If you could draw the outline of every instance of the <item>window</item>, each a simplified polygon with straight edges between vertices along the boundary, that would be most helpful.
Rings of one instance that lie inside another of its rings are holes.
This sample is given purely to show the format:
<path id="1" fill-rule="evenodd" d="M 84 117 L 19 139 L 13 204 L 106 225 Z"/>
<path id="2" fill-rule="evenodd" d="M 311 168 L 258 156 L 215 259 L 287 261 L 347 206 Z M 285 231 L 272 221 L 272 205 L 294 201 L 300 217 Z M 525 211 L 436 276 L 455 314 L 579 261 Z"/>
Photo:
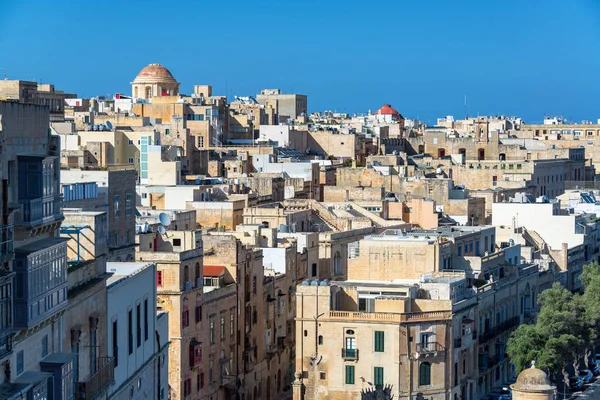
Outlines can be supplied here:
<path id="1" fill-rule="evenodd" d="M 130 356 L 133 352 L 133 311 L 129 309 L 128 314 L 128 353 Z"/>
<path id="2" fill-rule="evenodd" d="M 182 312 L 182 325 L 184 328 L 189 326 L 189 310 L 186 310 Z"/>
<path id="3" fill-rule="evenodd" d="M 198 136 L 197 139 L 198 146 L 199 148 L 203 148 L 204 146 L 204 137 L 202 136 Z"/>
<path id="4" fill-rule="evenodd" d="M 129 220 L 131 218 L 132 214 L 132 198 L 131 193 L 126 193 L 126 216 Z"/>
<path id="5" fill-rule="evenodd" d="M 136 331 L 137 347 L 139 348 L 141 345 L 141 305 L 137 303 L 136 308 Z"/>
<path id="6" fill-rule="evenodd" d="M 459 257 L 462 256 L 462 247 L 460 244 L 457 248 L 457 254 Z"/>
<path id="7" fill-rule="evenodd" d="M 257 292 L 257 279 L 255 275 L 253 278 L 252 286 L 252 290 L 255 295 Z"/>
<path id="8" fill-rule="evenodd" d="M 326 372 L 322 371 L 320 371 L 320 380 L 326 380 Z"/>
<path id="9" fill-rule="evenodd" d="M 176 247 L 180 247 L 181 245 L 181 239 L 177 238 L 174 238 L 173 241 L 173 246 Z"/>
<path id="10" fill-rule="evenodd" d="M 422 362 L 419 368 L 419 385 L 423 386 L 424 385 L 430 385 L 431 383 L 431 367 L 430 363 L 426 362 Z"/>
<path id="11" fill-rule="evenodd" d="M 199 374 L 200 378 L 200 388 L 203 388 L 204 386 L 204 373 L 201 373 Z"/>
<path id="12" fill-rule="evenodd" d="M 149 313 L 148 306 L 148 299 L 145 299 L 144 302 L 144 341 L 147 341 L 149 337 L 149 316 L 148 311 Z"/>
<path id="13" fill-rule="evenodd" d="M 318 337 L 318 345 L 323 345 L 323 337 L 324 336 L 320 335 Z"/>
<path id="14" fill-rule="evenodd" d="M 158 287 L 162 287 L 163 286 L 162 271 L 157 271 L 156 274 L 156 283 Z"/>
<path id="15" fill-rule="evenodd" d="M 165 134 L 168 135 L 170 134 L 170 129 L 165 129 Z"/>
<path id="16" fill-rule="evenodd" d="M 345 368 L 345 383 L 348 384 L 354 384 L 355 382 L 355 367 L 352 365 L 346 365 Z"/>
<path id="17" fill-rule="evenodd" d="M 22 350 L 17 353 L 17 363 L 16 361 L 17 367 L 17 375 L 23 373 L 24 365 L 24 351 Z"/>
<path id="18" fill-rule="evenodd" d="M 200 305 L 196 305 L 195 312 L 195 319 L 196 323 L 199 323 L 201 320 L 202 322 L 202 306 Z"/>
<path id="19" fill-rule="evenodd" d="M 184 382 L 184 396 L 190 396 L 191 394 L 191 379 L 186 379 Z"/>
<path id="20" fill-rule="evenodd" d="M 230 316 L 230 335 L 234 335 L 234 315 L 233 312 Z"/>
<path id="21" fill-rule="evenodd" d="M 134 162 L 134 158 L 133 157 L 129 157 L 128 159 L 128 163 L 131 164 L 135 163 Z"/>
<path id="22" fill-rule="evenodd" d="M 90 351 L 92 375 L 96 372 L 97 368 L 97 352 L 98 348 L 97 343 L 97 322 L 93 325 L 95 326 L 90 326 Z"/>
<path id="23" fill-rule="evenodd" d="M 220 336 L 221 340 L 224 340 L 225 338 L 225 318 L 222 316 L 220 320 Z"/>
<path id="24" fill-rule="evenodd" d="M 377 352 L 384 352 L 384 332 L 382 331 L 375 331 L 374 340 L 375 341 L 374 346 L 374 351 Z"/>
<path id="25" fill-rule="evenodd" d="M 214 321 L 210 321 L 210 343 L 213 344 L 215 343 L 214 328 Z"/>
<path id="26" fill-rule="evenodd" d="M 133 146 L 134 145 L 134 141 L 130 139 L 128 141 L 129 146 Z"/>
<path id="27" fill-rule="evenodd" d="M 113 201 L 113 205 L 114 219 L 119 219 L 120 215 L 119 204 L 119 195 L 115 195 Z"/>
<path id="28" fill-rule="evenodd" d="M 373 382 L 376 387 L 381 387 L 383 386 L 384 376 L 384 371 L 383 367 L 374 367 L 374 375 Z"/>
<path id="29" fill-rule="evenodd" d="M 48 335 L 44 335 L 44 336 L 42 339 L 42 357 L 44 357 L 48 355 Z"/>
<path id="30" fill-rule="evenodd" d="M 118 365 L 118 329 L 117 320 L 114 320 L 112 326 L 112 340 L 114 364 L 116 368 Z"/>

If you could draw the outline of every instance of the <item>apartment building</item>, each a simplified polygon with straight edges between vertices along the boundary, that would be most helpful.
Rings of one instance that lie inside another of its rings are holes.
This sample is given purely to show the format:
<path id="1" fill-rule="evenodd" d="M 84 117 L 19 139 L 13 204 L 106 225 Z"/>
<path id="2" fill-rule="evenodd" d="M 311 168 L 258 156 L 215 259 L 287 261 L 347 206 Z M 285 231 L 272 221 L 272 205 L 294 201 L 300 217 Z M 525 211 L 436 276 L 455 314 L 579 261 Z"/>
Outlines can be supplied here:
<path id="1" fill-rule="evenodd" d="M 156 282 L 157 310 L 169 312 L 169 325 L 168 338 L 170 342 L 168 359 L 169 383 L 167 395 L 172 399 L 185 399 L 192 395 L 192 376 L 196 376 L 201 356 L 205 326 L 202 322 L 203 250 L 201 232 L 192 230 L 176 230 L 172 227 L 168 227 L 164 235 L 156 231 L 143 229 L 137 236 L 138 247 L 135 258 L 139 261 L 156 264 Z M 198 354 L 199 358 L 191 357 L 190 354 Z"/>
<path id="2" fill-rule="evenodd" d="M 95 170 L 63 169 L 59 171 L 62 184 L 61 190 L 65 200 L 64 208 L 79 208 L 85 211 L 105 211 L 108 216 L 108 261 L 133 261 L 135 253 L 136 177 L 136 172 L 133 166 L 115 166 L 109 166 L 106 170 Z"/>
<path id="3" fill-rule="evenodd" d="M 114 383 L 110 388 L 107 398 L 116 400 L 151 399 L 165 400 L 170 397 L 168 380 L 169 360 L 169 332 L 168 313 L 164 311 L 157 312 L 156 265 L 152 263 L 136 262 L 111 262 L 106 265 L 112 275 L 106 282 L 105 286 L 108 293 L 107 311 L 108 325 L 108 339 L 106 344 L 112 357 L 110 361 L 114 369 Z"/>
<path id="4" fill-rule="evenodd" d="M 58 156 L 59 142 L 49 135 L 49 108 L 44 106 L 0 101 L 0 135 L 2 139 L 3 216 L 4 270 L 3 302 L 6 313 L 3 318 L 3 355 L 2 394 L 7 397 L 29 392 L 33 396 L 48 396 L 50 391 L 58 398 L 74 396 L 78 385 L 73 372 L 73 357 L 68 349 L 63 348 L 62 339 L 67 333 L 63 324 L 63 314 L 67 306 L 68 277 L 67 272 L 67 239 L 57 237 L 57 231 L 64 218 L 61 209 L 60 184 Z M 10 264 L 10 249 L 14 249 L 14 261 Z M 14 225 L 13 237 L 8 226 Z M 48 383 L 52 376 L 56 385 Z"/>
<path id="5" fill-rule="evenodd" d="M 538 265 L 524 264 L 520 258 L 520 245 L 496 249 L 493 238 L 495 233 L 493 228 L 464 227 L 464 232 L 446 230 L 402 232 L 389 230 L 379 235 L 367 236 L 352 248 L 347 281 L 308 280 L 297 287 L 296 347 L 297 351 L 293 399 L 344 398 L 360 398 L 365 392 L 374 392 L 376 396 L 413 399 L 479 398 L 511 377 L 513 372 L 503 352 L 507 337 L 515 327 L 533 317 L 536 311 L 535 299 L 540 290 L 553 282 L 552 274 L 547 271 L 540 272 Z M 487 238 L 489 249 L 483 249 Z"/>

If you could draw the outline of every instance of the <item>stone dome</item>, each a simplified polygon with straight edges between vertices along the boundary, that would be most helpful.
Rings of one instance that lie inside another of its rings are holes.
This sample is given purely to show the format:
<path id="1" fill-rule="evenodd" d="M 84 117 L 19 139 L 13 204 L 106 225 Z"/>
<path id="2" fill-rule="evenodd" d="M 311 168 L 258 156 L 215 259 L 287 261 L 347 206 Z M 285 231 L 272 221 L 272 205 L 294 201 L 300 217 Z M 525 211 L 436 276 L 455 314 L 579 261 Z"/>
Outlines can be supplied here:
<path id="1" fill-rule="evenodd" d="M 152 83 L 156 82 L 165 83 L 177 83 L 175 79 L 168 69 L 160 64 L 154 63 L 143 68 L 136 77 L 132 83 Z"/>
<path id="2" fill-rule="evenodd" d="M 551 385 L 547 375 L 545 372 L 539 369 L 535 368 L 535 363 L 532 361 L 532 367 L 523 370 L 519 375 L 515 384 L 511 385 L 511 389 L 522 392 L 541 392 L 552 391 L 556 388 Z"/>

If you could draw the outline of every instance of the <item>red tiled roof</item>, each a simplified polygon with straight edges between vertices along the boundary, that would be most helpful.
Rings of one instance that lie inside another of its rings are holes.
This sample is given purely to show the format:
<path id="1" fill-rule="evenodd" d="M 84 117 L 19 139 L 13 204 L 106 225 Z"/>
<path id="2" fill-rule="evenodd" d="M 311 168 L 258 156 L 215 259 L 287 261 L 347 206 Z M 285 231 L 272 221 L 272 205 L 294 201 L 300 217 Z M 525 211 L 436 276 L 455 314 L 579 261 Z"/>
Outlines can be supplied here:
<path id="1" fill-rule="evenodd" d="M 225 267 L 223 266 L 210 266 L 204 265 L 203 270 L 203 274 L 204 276 L 213 277 L 217 277 L 223 274 L 224 272 Z"/>

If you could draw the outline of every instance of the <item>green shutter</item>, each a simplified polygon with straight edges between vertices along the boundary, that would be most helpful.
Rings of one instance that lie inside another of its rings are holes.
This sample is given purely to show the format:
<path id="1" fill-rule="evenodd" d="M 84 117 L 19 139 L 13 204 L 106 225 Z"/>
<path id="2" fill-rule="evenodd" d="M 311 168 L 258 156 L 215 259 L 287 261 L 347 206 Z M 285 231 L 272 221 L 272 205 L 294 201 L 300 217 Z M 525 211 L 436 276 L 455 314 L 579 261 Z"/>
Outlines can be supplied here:
<path id="1" fill-rule="evenodd" d="M 345 383 L 348 384 L 354 384 L 355 382 L 355 367 L 350 365 L 346 365 L 345 368 Z"/>
<path id="2" fill-rule="evenodd" d="M 383 378 L 384 371 L 383 367 L 374 367 L 374 385 L 377 386 L 383 386 L 383 384 L 384 376 Z"/>
<path id="3" fill-rule="evenodd" d="M 384 332 L 382 331 L 375 331 L 374 342 L 374 351 L 377 352 L 384 352 Z"/>

